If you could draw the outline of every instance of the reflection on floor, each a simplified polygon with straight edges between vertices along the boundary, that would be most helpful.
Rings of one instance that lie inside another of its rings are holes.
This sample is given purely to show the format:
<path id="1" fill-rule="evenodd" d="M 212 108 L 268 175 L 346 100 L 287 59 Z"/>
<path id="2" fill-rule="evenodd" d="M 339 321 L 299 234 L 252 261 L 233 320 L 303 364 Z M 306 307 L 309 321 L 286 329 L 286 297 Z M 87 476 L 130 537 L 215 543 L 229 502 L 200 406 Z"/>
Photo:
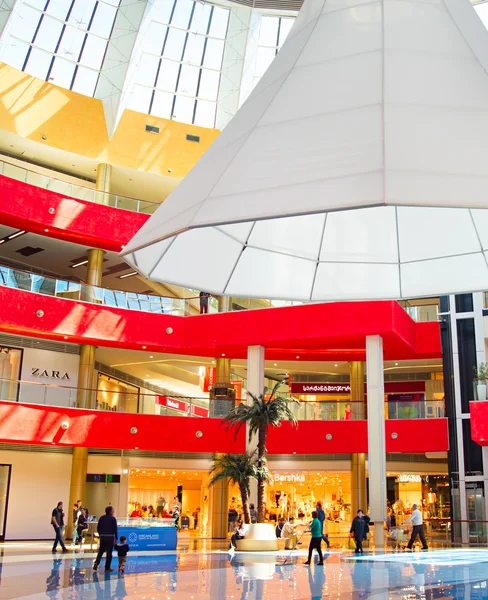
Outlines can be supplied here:
<path id="1" fill-rule="evenodd" d="M 435 549 L 428 552 L 368 553 L 358 559 L 350 551 L 337 549 L 325 554 L 325 567 L 303 565 L 307 550 L 261 554 L 227 553 L 223 543 L 194 540 L 181 545 L 177 553 L 129 554 L 125 575 L 92 571 L 93 554 L 88 552 L 51 555 L 49 543 L 7 543 L 0 546 L 0 599 L 98 600 L 132 598 L 144 600 L 177 600 L 234 599 L 239 600 L 286 599 L 391 600 L 430 600 L 434 599 L 479 600 L 488 598 L 488 549 Z M 117 569 L 117 558 L 112 565 Z"/>

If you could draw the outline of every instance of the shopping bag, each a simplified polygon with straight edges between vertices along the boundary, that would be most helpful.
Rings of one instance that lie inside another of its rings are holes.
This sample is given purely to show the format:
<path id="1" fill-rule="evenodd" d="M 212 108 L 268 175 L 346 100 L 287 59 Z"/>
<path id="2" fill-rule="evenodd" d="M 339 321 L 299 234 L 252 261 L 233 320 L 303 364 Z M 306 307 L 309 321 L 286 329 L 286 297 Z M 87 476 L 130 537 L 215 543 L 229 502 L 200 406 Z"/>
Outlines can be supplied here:
<path id="1" fill-rule="evenodd" d="M 352 550 L 356 550 L 356 543 L 354 538 L 352 534 L 350 534 L 348 541 L 348 549 Z"/>

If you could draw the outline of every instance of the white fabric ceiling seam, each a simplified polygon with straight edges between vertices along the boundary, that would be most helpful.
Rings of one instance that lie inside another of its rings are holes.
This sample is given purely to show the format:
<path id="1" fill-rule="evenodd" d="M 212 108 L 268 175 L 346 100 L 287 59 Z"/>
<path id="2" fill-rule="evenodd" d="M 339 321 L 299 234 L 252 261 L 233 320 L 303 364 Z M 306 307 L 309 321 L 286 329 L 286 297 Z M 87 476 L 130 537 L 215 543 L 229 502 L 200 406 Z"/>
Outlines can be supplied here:
<path id="1" fill-rule="evenodd" d="M 398 265 L 399 285 L 400 297 L 403 297 L 402 288 L 401 265 L 400 241 L 399 236 L 398 212 L 398 207 L 395 206 L 395 217 L 396 237 L 397 247 Z"/>
<path id="2" fill-rule="evenodd" d="M 290 75 L 304 50 L 306 43 L 301 49 L 292 65 L 290 65 L 289 69 L 285 76 L 282 79 L 281 84 L 273 96 L 265 107 L 256 123 L 255 127 L 258 127 L 260 121 L 269 108 L 274 99 L 277 95 Z M 254 128 L 248 132 L 246 140 L 240 147 L 226 167 L 214 183 L 213 188 L 208 192 L 207 198 L 211 197 L 212 192 L 227 172 L 229 168 L 240 154 L 245 146 L 251 134 L 254 130 Z M 313 27 L 310 33 L 310 37 L 315 30 L 320 19 L 316 19 Z M 189 224 L 191 225 L 199 215 L 200 209 L 199 209 Z M 325 4 L 326 0 L 323 1 L 322 10 Z"/>
<path id="3" fill-rule="evenodd" d="M 149 280 L 152 274 L 160 264 L 164 258 L 166 254 L 173 244 L 177 238 L 179 236 L 175 235 L 173 239 L 170 242 L 159 258 L 156 262 L 153 268 L 148 271 L 146 278 Z"/>
<path id="4" fill-rule="evenodd" d="M 323 243 L 325 236 L 325 232 L 328 215 L 327 211 L 324 215 L 324 220 L 322 229 L 322 233 L 320 241 L 319 246 L 317 257 L 315 270 L 312 282 L 311 290 L 309 298 L 311 302 L 314 291 L 316 278 L 318 269 L 320 262 L 320 258 L 322 250 Z"/>
<path id="5" fill-rule="evenodd" d="M 253 231 L 255 225 L 255 221 L 252 225 L 247 237 L 245 243 L 239 242 L 242 246 L 241 250 L 231 271 L 226 283 L 222 289 L 222 293 L 225 294 L 226 290 L 229 285 L 232 278 L 239 262 L 242 256 L 243 251 L 247 248 L 247 245 L 250 237 Z"/>
<path id="6" fill-rule="evenodd" d="M 487 267 L 488 269 L 488 260 L 486 251 L 483 247 L 483 243 L 482 243 L 478 229 L 472 213 L 471 209 L 468 209 L 471 220 L 476 234 L 477 239 Z"/>

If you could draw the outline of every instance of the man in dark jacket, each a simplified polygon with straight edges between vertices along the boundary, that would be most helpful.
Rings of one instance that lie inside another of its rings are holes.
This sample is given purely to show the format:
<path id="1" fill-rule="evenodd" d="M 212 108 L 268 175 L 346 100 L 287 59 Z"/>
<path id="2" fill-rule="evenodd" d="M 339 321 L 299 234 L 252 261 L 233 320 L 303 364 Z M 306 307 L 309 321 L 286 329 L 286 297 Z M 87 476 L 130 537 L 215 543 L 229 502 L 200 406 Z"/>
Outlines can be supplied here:
<path id="1" fill-rule="evenodd" d="M 357 515 L 353 520 L 350 531 L 353 535 L 356 543 L 356 553 L 363 553 L 362 543 L 365 533 L 365 527 L 366 523 L 363 519 L 363 514 L 362 510 L 358 510 Z"/>
<path id="2" fill-rule="evenodd" d="M 106 553 L 105 572 L 112 572 L 111 564 L 114 545 L 118 538 L 118 534 L 117 521 L 114 515 L 114 510 L 112 506 L 108 506 L 105 510 L 105 514 L 98 520 L 97 530 L 100 540 L 99 550 L 93 566 L 93 570 L 97 570 L 102 558 L 103 554 Z"/>

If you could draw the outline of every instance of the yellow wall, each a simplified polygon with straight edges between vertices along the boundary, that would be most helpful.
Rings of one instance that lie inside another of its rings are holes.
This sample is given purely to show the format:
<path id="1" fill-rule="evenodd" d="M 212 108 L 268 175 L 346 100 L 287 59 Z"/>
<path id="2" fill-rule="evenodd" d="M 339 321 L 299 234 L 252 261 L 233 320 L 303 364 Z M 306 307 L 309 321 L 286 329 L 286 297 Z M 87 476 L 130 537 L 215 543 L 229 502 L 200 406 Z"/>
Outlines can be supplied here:
<path id="1" fill-rule="evenodd" d="M 112 139 L 109 139 L 101 100 L 84 96 L 35 78 L 0 62 L 0 129 L 51 147 L 112 164 L 179 179 L 185 176 L 219 134 L 218 130 L 201 128 L 126 110 Z M 160 135 L 145 132 L 146 123 L 160 127 Z M 186 133 L 200 136 L 200 143 L 187 142 Z"/>

